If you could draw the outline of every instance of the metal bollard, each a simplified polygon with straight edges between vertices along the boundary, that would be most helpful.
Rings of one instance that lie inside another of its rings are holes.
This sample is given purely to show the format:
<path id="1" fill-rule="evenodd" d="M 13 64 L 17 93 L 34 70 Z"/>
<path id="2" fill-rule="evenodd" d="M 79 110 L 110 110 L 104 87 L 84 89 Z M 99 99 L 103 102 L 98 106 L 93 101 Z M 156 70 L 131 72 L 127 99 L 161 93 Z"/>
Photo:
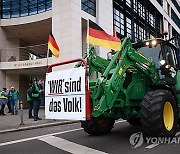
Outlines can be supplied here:
<path id="1" fill-rule="evenodd" d="M 24 125 L 23 120 L 23 101 L 20 101 L 20 105 L 21 115 L 21 121 L 20 125 Z"/>

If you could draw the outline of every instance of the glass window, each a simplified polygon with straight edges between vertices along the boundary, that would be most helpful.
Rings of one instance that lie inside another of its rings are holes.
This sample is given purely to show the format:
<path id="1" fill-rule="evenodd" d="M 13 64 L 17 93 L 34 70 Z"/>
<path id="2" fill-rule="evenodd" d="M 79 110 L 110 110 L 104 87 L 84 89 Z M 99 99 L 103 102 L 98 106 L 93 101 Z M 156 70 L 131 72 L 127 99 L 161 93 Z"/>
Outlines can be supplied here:
<path id="1" fill-rule="evenodd" d="M 46 0 L 45 6 L 46 4 L 46 10 L 51 10 L 52 6 L 52 0 Z"/>
<path id="2" fill-rule="evenodd" d="M 145 8 L 139 1 L 138 3 L 138 12 L 139 16 L 143 18 L 144 20 L 145 18 Z"/>
<path id="3" fill-rule="evenodd" d="M 147 16 L 149 24 L 153 27 L 155 27 L 155 17 L 151 12 L 147 11 Z"/>
<path id="4" fill-rule="evenodd" d="M 114 24 L 117 32 L 121 34 L 122 35 L 124 35 L 124 15 L 120 12 L 118 10 L 114 9 Z"/>
<path id="5" fill-rule="evenodd" d="M 12 18 L 26 16 L 35 14 L 39 13 L 44 12 L 51 9 L 52 7 L 52 0 L 3 0 L 2 3 L 2 14 L 1 18 Z"/>
<path id="6" fill-rule="evenodd" d="M 132 40 L 132 33 L 131 35 L 132 31 L 131 24 L 131 19 L 127 18 L 126 17 L 126 21 L 127 31 L 127 37 L 131 38 Z"/>
<path id="7" fill-rule="evenodd" d="M 96 0 L 81 0 L 81 9 L 86 12 L 90 14 L 95 17 L 96 17 Z"/>
<path id="8" fill-rule="evenodd" d="M 126 0 L 126 5 L 130 7 L 131 7 L 132 3 L 131 0 Z"/>
<path id="9" fill-rule="evenodd" d="M 141 18 L 145 19 L 145 8 L 142 3 L 143 2 L 136 1 L 138 0 L 133 0 L 134 10 Z"/>
<path id="10" fill-rule="evenodd" d="M 44 0 L 39 0 L 38 3 L 38 13 L 44 12 L 46 7 L 46 6 L 44 2 Z"/>
<path id="11" fill-rule="evenodd" d="M 122 38 L 126 36 L 130 37 L 132 41 L 137 41 L 146 39 L 152 36 L 158 37 L 162 33 L 161 29 L 162 25 L 163 17 L 159 12 L 158 10 L 150 5 L 149 5 L 148 1 L 136 0 L 113 0 L 113 10 L 114 16 L 113 18 L 114 22 L 113 22 L 118 34 L 118 36 Z M 146 10 L 145 8 L 146 5 Z"/>
<path id="12" fill-rule="evenodd" d="M 176 14 L 172 9 L 171 12 L 171 17 L 172 19 L 179 28 L 180 28 L 180 16 L 179 18 Z"/>
<path id="13" fill-rule="evenodd" d="M 163 0 L 157 0 L 158 3 L 162 6 L 163 6 Z"/>
<path id="14" fill-rule="evenodd" d="M 146 32 L 144 28 L 140 26 L 135 23 L 134 24 L 134 30 L 135 34 L 134 32 L 135 37 L 135 41 L 143 40 L 146 39 Z"/>
<path id="15" fill-rule="evenodd" d="M 138 9 L 138 5 L 137 2 L 138 4 L 137 0 L 133 0 L 134 8 L 134 10 L 137 14 Z"/>
<path id="16" fill-rule="evenodd" d="M 171 0 L 174 5 L 180 14 L 180 7 L 177 1 L 178 0 Z"/>
<path id="17" fill-rule="evenodd" d="M 167 45 L 165 45 L 164 48 L 164 52 L 165 56 L 164 54 L 165 60 L 166 61 L 168 65 L 170 65 L 175 68 L 176 68 L 177 64 L 176 66 L 177 62 L 176 57 L 175 58 L 175 53 L 174 49 Z"/>
<path id="18" fill-rule="evenodd" d="M 2 18 L 10 18 L 10 12 L 3 12 Z"/>
<path id="19" fill-rule="evenodd" d="M 159 64 L 159 61 L 162 60 L 162 56 L 160 55 L 161 47 L 159 43 L 156 47 L 149 48 L 148 46 L 142 47 L 137 50 L 151 61 L 155 63 L 158 68 Z"/>

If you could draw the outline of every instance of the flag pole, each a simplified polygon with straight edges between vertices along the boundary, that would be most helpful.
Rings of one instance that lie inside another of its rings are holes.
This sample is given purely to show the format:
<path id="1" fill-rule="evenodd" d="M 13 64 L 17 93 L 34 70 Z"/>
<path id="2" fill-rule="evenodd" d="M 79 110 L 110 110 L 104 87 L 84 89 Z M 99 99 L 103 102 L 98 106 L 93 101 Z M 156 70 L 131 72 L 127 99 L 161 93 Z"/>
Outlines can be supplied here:
<path id="1" fill-rule="evenodd" d="M 87 28 L 87 53 L 89 56 L 89 49 L 90 51 L 89 46 L 89 21 L 88 19 Z"/>
<path id="2" fill-rule="evenodd" d="M 47 65 L 48 67 L 48 63 L 49 53 L 49 49 L 48 47 L 47 54 Z"/>
<path id="3" fill-rule="evenodd" d="M 49 52 L 49 35 L 48 37 L 48 43 L 47 56 L 47 66 L 48 68 L 48 64 Z"/>

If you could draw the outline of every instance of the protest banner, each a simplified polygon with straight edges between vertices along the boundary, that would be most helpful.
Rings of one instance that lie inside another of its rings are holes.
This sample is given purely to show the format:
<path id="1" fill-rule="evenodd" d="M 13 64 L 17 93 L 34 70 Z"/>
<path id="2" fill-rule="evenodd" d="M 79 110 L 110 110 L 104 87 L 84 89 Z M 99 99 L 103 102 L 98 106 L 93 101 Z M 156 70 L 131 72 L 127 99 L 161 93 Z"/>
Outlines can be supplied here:
<path id="1" fill-rule="evenodd" d="M 45 118 L 50 119 L 57 119 L 78 120 L 85 120 L 86 118 L 85 91 L 85 68 L 81 67 L 83 68 L 76 68 L 48 73 L 46 75 L 45 96 Z"/>

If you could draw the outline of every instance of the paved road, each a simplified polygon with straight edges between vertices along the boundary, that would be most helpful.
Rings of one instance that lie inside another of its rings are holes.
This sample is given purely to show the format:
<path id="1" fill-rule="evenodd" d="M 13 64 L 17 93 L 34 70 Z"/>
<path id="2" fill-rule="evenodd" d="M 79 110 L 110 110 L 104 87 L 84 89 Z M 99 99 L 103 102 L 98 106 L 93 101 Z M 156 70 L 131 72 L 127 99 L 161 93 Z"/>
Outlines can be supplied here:
<path id="1" fill-rule="evenodd" d="M 140 147 L 133 149 L 129 142 L 129 138 L 132 134 L 140 131 L 140 128 L 130 126 L 127 122 L 123 121 L 118 121 L 113 129 L 111 134 L 106 135 L 102 136 L 90 136 L 85 133 L 81 128 L 79 123 L 51 127 L 47 128 L 43 128 L 32 130 L 23 131 L 4 134 L 0 134 L 0 153 L 5 154 L 36 154 L 34 153 L 43 154 L 64 154 L 68 153 L 81 154 L 107 154 L 105 153 L 114 154 L 136 154 L 145 153 L 143 154 L 157 153 L 170 154 L 168 153 L 179 154 L 180 152 L 180 144 L 176 143 L 170 144 L 160 144 L 158 145 L 143 143 Z"/>

